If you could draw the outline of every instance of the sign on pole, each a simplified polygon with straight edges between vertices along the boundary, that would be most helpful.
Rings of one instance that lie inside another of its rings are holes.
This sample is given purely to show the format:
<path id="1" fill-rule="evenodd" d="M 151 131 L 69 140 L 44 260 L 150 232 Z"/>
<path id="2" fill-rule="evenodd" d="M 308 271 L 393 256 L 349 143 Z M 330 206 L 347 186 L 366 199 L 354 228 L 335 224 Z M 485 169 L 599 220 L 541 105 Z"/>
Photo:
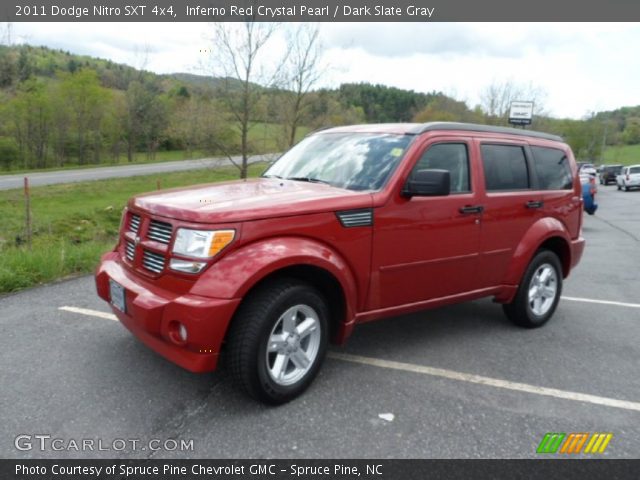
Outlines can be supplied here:
<path id="1" fill-rule="evenodd" d="M 530 125 L 532 121 L 533 111 L 533 107 L 534 103 L 530 101 L 512 101 L 511 103 L 509 115 L 509 123 L 515 125 Z"/>

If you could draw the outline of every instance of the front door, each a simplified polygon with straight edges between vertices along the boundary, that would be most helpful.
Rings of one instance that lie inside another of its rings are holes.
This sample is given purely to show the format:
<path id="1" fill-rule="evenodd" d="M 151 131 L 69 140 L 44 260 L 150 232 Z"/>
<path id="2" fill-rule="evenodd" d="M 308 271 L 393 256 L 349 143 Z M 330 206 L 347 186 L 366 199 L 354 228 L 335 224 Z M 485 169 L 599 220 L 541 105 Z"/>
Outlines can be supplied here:
<path id="1" fill-rule="evenodd" d="M 477 190 L 470 166 L 471 139 L 439 137 L 425 144 L 416 157 L 416 163 L 411 173 L 424 169 L 448 169 L 451 177 L 451 195 L 436 197 L 402 197 L 398 191 L 387 204 L 375 210 L 371 292 L 367 309 L 373 310 L 388 308 L 453 295 L 474 289 L 479 250 L 480 219 L 482 210 L 477 201 Z"/>

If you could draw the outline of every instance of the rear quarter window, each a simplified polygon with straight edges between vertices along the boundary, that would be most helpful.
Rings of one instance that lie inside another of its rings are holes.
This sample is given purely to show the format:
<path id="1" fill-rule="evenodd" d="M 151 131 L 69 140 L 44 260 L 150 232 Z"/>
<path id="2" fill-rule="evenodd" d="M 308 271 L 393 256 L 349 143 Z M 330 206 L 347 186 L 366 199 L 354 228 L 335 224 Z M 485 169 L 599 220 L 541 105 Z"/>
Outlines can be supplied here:
<path id="1" fill-rule="evenodd" d="M 547 190 L 572 189 L 572 177 L 568 159 L 564 151 L 554 148 L 531 146 L 534 162 L 534 167 L 538 182 L 538 188 L 542 190 Z"/>
<path id="2" fill-rule="evenodd" d="M 503 191 L 528 189 L 530 185 L 526 159 L 523 147 L 515 145 L 506 145 L 484 144 L 481 147 L 486 189 L 488 191 Z"/>

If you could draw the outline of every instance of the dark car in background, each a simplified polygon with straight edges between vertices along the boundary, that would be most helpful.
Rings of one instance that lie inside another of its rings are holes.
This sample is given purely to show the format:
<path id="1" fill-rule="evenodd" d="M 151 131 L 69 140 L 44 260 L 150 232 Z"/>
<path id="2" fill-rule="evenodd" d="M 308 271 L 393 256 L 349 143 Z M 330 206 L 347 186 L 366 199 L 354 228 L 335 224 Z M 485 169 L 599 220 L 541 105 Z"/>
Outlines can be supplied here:
<path id="1" fill-rule="evenodd" d="M 599 180 L 601 185 L 607 185 L 610 183 L 616 183 L 616 178 L 621 172 L 623 168 L 623 165 L 602 165 L 599 170 Z"/>

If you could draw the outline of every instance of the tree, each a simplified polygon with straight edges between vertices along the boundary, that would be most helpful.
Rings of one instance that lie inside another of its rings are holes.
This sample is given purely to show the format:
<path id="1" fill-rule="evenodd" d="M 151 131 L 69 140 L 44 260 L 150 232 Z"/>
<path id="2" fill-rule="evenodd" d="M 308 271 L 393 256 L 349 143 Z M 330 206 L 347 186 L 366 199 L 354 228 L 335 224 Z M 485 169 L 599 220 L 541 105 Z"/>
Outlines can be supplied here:
<path id="1" fill-rule="evenodd" d="M 227 147 L 219 143 L 220 148 L 225 151 L 230 160 L 240 170 L 240 178 L 246 179 L 250 149 L 248 134 L 258 118 L 257 113 L 261 98 L 265 92 L 265 86 L 274 86 L 278 68 L 268 68 L 262 57 L 265 45 L 269 42 L 278 24 L 270 22 L 257 22 L 248 21 L 241 23 L 214 23 L 213 50 L 213 65 L 214 75 L 220 77 L 219 88 L 220 97 L 226 105 L 240 134 L 240 151 L 242 159 L 240 165 L 232 158 Z"/>
<path id="2" fill-rule="evenodd" d="M 13 84 L 16 73 L 16 61 L 12 52 L 9 47 L 11 44 L 11 23 L 0 22 L 0 88 L 7 87 Z"/>
<path id="3" fill-rule="evenodd" d="M 631 117 L 627 119 L 625 128 L 622 132 L 621 137 L 622 141 L 627 144 L 640 144 L 640 117 Z"/>
<path id="4" fill-rule="evenodd" d="M 18 81 L 22 82 L 28 79 L 32 74 L 32 70 L 31 63 L 27 49 L 29 47 L 24 47 L 20 49 L 17 63 Z"/>
<path id="5" fill-rule="evenodd" d="M 596 162 L 601 156 L 603 139 L 605 132 L 605 125 L 592 114 L 580 120 L 565 119 L 552 121 L 553 129 L 554 133 L 560 134 L 571 147 L 577 159 L 592 162 Z"/>
<path id="6" fill-rule="evenodd" d="M 346 107 L 359 107 L 364 111 L 367 122 L 375 123 L 398 122 L 408 122 L 436 96 L 441 94 L 432 93 L 428 94 L 420 93 L 382 85 L 374 85 L 367 83 L 343 84 L 339 86 L 339 95 L 341 103 Z"/>
<path id="7" fill-rule="evenodd" d="M 502 82 L 496 81 L 484 88 L 480 94 L 481 106 L 485 114 L 487 123 L 498 125 L 508 125 L 508 117 L 510 106 L 512 101 L 532 101 L 534 104 L 534 123 L 536 116 L 545 116 L 544 107 L 546 92 L 541 88 L 535 87 L 531 84 L 526 85 L 518 84 L 512 80 L 506 80 Z"/>
<path id="8" fill-rule="evenodd" d="M 111 95 L 109 91 L 101 87 L 96 71 L 84 67 L 72 74 L 64 72 L 60 74 L 61 81 L 60 92 L 66 102 L 71 113 L 71 117 L 76 135 L 76 145 L 78 160 L 80 164 L 88 163 L 88 150 L 90 146 L 93 150 L 93 162 L 98 163 L 102 145 L 101 136 L 101 123 L 105 114 L 106 107 L 109 103 Z"/>
<path id="9" fill-rule="evenodd" d="M 295 143 L 297 131 L 309 106 L 308 98 L 311 90 L 320 78 L 325 68 L 321 67 L 320 62 L 322 48 L 319 38 L 319 26 L 311 24 L 303 23 L 297 28 L 288 32 L 287 45 L 289 52 L 284 65 L 286 90 L 282 96 L 282 121 L 287 139 L 286 147 L 290 147 Z"/>
<path id="10" fill-rule="evenodd" d="M 479 115 L 477 111 L 471 111 L 465 102 L 456 100 L 443 94 L 439 94 L 423 109 L 415 115 L 413 120 L 417 122 L 447 121 L 468 122 L 476 123 L 482 121 L 482 115 Z"/>
<path id="11" fill-rule="evenodd" d="M 154 82 L 143 79 L 130 82 L 125 97 L 126 108 L 121 119 L 123 127 L 125 141 L 127 145 L 127 156 L 129 162 L 133 161 L 133 156 L 138 147 L 144 145 L 149 158 L 153 158 L 160 143 L 160 137 L 164 130 L 167 120 L 167 107 L 160 97 L 159 87 Z"/>
<path id="12" fill-rule="evenodd" d="M 21 84 L 19 91 L 9 104 L 7 108 L 11 123 L 9 130 L 17 145 L 24 168 L 46 168 L 49 137 L 51 125 L 51 110 L 50 96 L 44 83 L 35 79 L 31 79 Z"/>

